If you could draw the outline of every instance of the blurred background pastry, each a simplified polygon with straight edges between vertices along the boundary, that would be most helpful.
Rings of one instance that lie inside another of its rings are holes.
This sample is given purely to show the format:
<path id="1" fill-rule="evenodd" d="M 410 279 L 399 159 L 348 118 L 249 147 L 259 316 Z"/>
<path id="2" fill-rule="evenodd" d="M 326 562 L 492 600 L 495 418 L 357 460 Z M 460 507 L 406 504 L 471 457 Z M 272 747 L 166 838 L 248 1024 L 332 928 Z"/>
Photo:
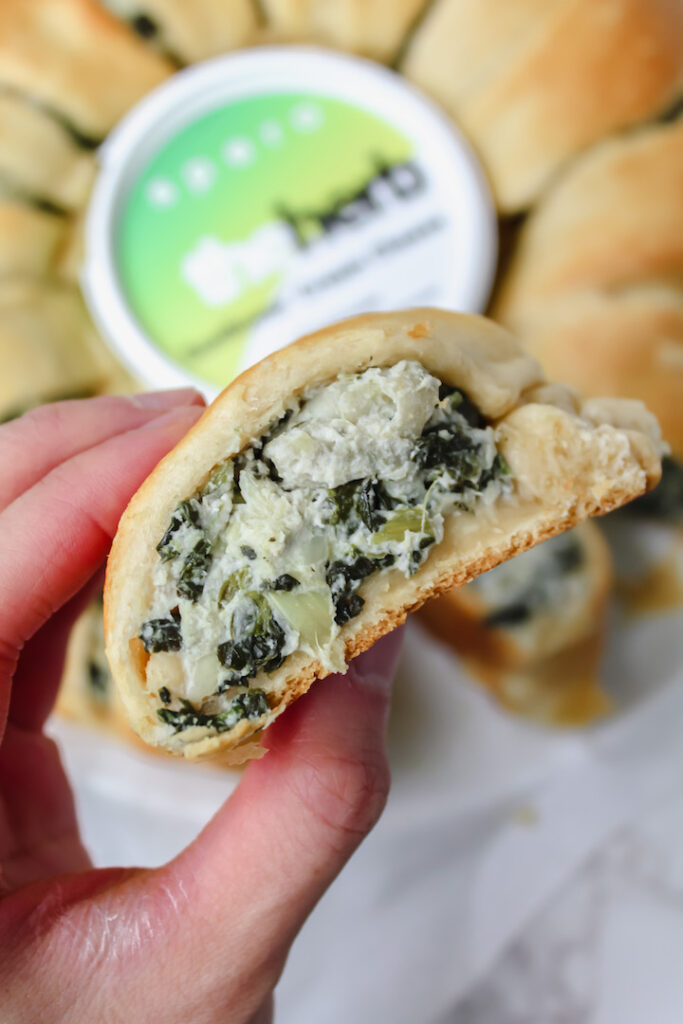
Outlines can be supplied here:
<path id="1" fill-rule="evenodd" d="M 595 523 L 587 523 L 513 559 L 426 606 L 419 615 L 428 627 L 463 658 L 469 670 L 505 708 L 545 723 L 560 726 L 585 725 L 608 711 L 612 703 L 600 685 L 600 659 L 605 638 L 606 616 L 612 575 L 609 547 Z"/>
<path id="2" fill-rule="evenodd" d="M 134 747 L 153 757 L 172 759 L 164 750 L 152 748 L 138 737 L 131 728 L 122 703 L 113 682 L 105 653 L 101 594 L 87 606 L 77 620 L 72 630 L 67 648 L 63 676 L 55 710 L 60 715 L 81 725 L 93 728 Z M 219 757 L 211 766 L 224 770 L 239 771 L 233 766 L 224 766 Z"/>
<path id="3" fill-rule="evenodd" d="M 256 5 L 249 0 L 174 0 L 103 0 L 106 6 L 131 26 L 139 37 L 156 50 L 177 62 L 186 64 L 212 57 L 249 44 L 253 40 L 258 24 Z"/>
<path id="4" fill-rule="evenodd" d="M 388 63 L 395 59 L 421 14 L 430 4 L 427 0 L 307 0 L 262 0 L 262 7 L 267 20 L 268 31 L 278 40 L 306 41 L 347 51 Z"/>
<path id="5" fill-rule="evenodd" d="M 570 165 L 531 212 L 511 250 L 508 267 L 494 305 L 493 316 L 519 333 L 550 374 L 571 384 L 586 395 L 604 393 L 641 398 L 657 416 L 672 453 L 664 462 L 663 480 L 650 497 L 636 503 L 606 524 L 615 548 L 620 593 L 633 611 L 660 611 L 683 603 L 683 322 L 683 118 L 678 118 L 631 130 L 598 144 Z"/>
<path id="6" fill-rule="evenodd" d="M 669 0 L 435 0 L 410 44 L 400 69 L 453 115 L 475 146 L 488 173 L 500 211 L 509 214 L 528 208 L 543 192 L 564 165 L 597 140 L 633 124 L 659 116 L 674 106 L 683 85 L 683 6 Z"/>

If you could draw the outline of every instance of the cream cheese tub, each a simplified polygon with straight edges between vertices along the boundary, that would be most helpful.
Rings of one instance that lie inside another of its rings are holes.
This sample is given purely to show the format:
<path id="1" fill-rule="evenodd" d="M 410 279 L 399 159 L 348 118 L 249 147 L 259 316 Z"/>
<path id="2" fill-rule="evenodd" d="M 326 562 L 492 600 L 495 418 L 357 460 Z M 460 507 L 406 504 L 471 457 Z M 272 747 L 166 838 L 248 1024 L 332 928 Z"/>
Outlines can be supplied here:
<path id="1" fill-rule="evenodd" d="M 465 140 L 438 109 L 396 74 L 364 60 L 306 48 L 276 47 L 240 52 L 181 71 L 145 99 L 120 124 L 100 150 L 101 168 L 87 217 L 83 289 L 97 325 L 127 366 L 146 384 L 159 387 L 194 383 L 212 397 L 243 369 L 298 336 L 353 314 L 429 305 L 470 312 L 483 310 L 493 281 L 497 252 L 496 220 L 485 179 Z"/>

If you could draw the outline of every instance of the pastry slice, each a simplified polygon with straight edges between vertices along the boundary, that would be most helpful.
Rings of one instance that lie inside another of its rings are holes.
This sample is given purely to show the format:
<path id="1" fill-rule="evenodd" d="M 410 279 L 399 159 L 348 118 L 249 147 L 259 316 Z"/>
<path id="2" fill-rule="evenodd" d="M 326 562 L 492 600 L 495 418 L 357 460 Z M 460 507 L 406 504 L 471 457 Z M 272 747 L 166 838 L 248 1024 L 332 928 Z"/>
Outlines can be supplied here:
<path id="1" fill-rule="evenodd" d="M 143 40 L 184 63 L 191 63 L 247 45 L 256 31 L 256 5 L 250 0 L 148 0 L 105 0 L 105 4 L 113 13 L 126 20 Z"/>
<path id="2" fill-rule="evenodd" d="M 612 574 L 609 548 L 598 527 L 588 521 L 573 530 L 557 536 L 483 574 L 465 586 L 457 588 L 422 608 L 421 617 L 428 627 L 463 657 L 473 676 L 483 682 L 506 707 L 533 718 L 564 725 L 582 724 L 608 709 L 609 703 L 598 682 L 599 659 L 606 624 L 605 619 Z"/>
<path id="3" fill-rule="evenodd" d="M 81 135 L 90 140 L 101 140 L 129 108 L 171 73 L 173 66 L 151 51 L 134 33 L 94 0 L 13 0 L 0 4 L 0 85 L 24 95 L 53 111 Z"/>
<path id="4" fill-rule="evenodd" d="M 74 209 L 85 203 L 95 172 L 95 161 L 93 155 L 82 150 L 63 126 L 38 107 L 16 95 L 0 92 L 0 180 L 17 193 L 67 209 Z"/>
<path id="5" fill-rule="evenodd" d="M 496 301 L 495 317 L 520 331 L 554 301 L 586 292 L 608 294 L 617 300 L 631 289 L 640 287 L 683 288 L 683 204 L 681 200 L 681 181 L 683 177 L 683 117 L 671 123 L 651 125 L 600 143 L 573 164 L 532 212 L 522 231 Z"/>
<path id="6" fill-rule="evenodd" d="M 272 355 L 232 383 L 138 491 L 121 520 L 108 565 L 105 593 L 105 631 L 109 663 L 133 726 L 146 741 L 194 759 L 228 751 L 237 763 L 263 753 L 257 735 L 319 677 L 338 671 L 427 600 L 595 514 L 607 512 L 653 487 L 661 474 L 658 424 L 638 402 L 583 403 L 562 387 L 545 385 L 540 367 L 506 331 L 481 318 L 425 309 L 358 317 L 312 335 Z"/>
<path id="7" fill-rule="evenodd" d="M 428 0 L 319 0 L 262 0 L 262 6 L 268 20 L 268 28 L 275 38 L 317 42 L 387 62 L 395 57 L 422 10 L 427 6 Z"/>
<path id="8" fill-rule="evenodd" d="M 10 419 L 43 402 L 93 395 L 105 386 L 111 363 L 97 338 L 77 289 L 52 283 L 32 281 L 7 282 L 0 286 L 0 364 L 3 369 L 0 379 L 0 422 Z"/>
<path id="9" fill-rule="evenodd" d="M 60 715 L 83 724 L 103 727 L 108 731 L 130 733 L 126 718 L 117 697 L 104 651 L 104 639 L 102 617 L 102 603 L 101 598 L 92 602 L 79 617 L 70 634 L 61 684 L 55 709 Z"/>
<path id="10" fill-rule="evenodd" d="M 664 437 L 680 461 L 683 453 L 683 291 L 661 286 L 643 286 L 629 289 L 619 294 L 586 291 L 559 298 L 528 320 L 520 333 L 529 352 L 541 362 L 548 374 L 563 380 L 587 395 L 636 396 L 647 404 L 659 420 Z"/>
<path id="11" fill-rule="evenodd" d="M 562 728 L 586 727 L 610 713 L 614 704 L 601 683 L 600 670 L 605 638 L 604 633 L 596 629 L 592 635 L 555 654 L 520 668 L 505 668 L 480 659 L 466 659 L 466 663 L 473 676 L 487 689 L 498 703 L 512 713 L 547 726 Z"/>
<path id="12" fill-rule="evenodd" d="M 651 126 L 598 145 L 565 173 L 529 218 L 522 231 L 494 307 L 494 317 L 518 334 L 549 375 L 566 381 L 588 395 L 605 394 L 639 397 L 655 413 L 680 468 L 683 451 L 683 206 L 680 199 L 683 176 L 683 119 Z"/>
<path id="13" fill-rule="evenodd" d="M 65 241 L 68 225 L 67 219 L 54 213 L 45 211 L 3 192 L 0 185 L 0 278 L 13 277 L 40 277 L 49 273 L 57 264 L 59 252 Z"/>
<path id="14" fill-rule="evenodd" d="M 402 65 L 402 70 L 453 114 L 481 156 L 500 210 L 510 214 L 530 207 L 566 163 L 605 136 L 665 113 L 675 105 L 683 89 L 683 4 L 665 0 L 436 0 L 420 27 Z"/>

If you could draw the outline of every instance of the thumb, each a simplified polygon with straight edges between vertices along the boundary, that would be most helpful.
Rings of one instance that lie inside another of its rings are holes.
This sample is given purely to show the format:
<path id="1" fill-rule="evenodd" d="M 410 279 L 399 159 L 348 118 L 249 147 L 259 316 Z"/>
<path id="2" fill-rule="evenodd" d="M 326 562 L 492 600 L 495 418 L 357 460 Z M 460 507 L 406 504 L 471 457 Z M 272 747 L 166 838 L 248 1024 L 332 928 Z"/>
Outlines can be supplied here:
<path id="1" fill-rule="evenodd" d="M 268 757 L 249 766 L 237 790 L 188 849 L 157 871 L 91 872 L 37 884 L 9 897 L 3 908 L 25 921 L 21 928 L 8 923 L 23 940 L 13 942 L 15 960 L 7 965 L 19 998 L 30 986 L 40 950 L 41 989 L 32 996 L 34 1008 L 50 1005 L 50 1020 L 108 1020 L 113 1005 L 119 1019 L 207 1024 L 228 1020 L 233 1024 L 267 1023 L 273 1007 L 269 1001 L 292 941 L 310 911 L 381 814 L 390 784 L 384 746 L 390 687 L 401 641 L 395 633 L 353 662 L 347 674 L 320 681 L 267 731 Z M 25 1019 L 45 1019 L 42 1010 Z"/>
<path id="2" fill-rule="evenodd" d="M 239 1011 L 232 995 L 230 1005 L 236 1021 L 250 1018 L 278 979 L 290 945 L 311 910 L 382 813 L 389 787 L 389 773 L 384 747 L 391 684 L 400 648 L 400 634 L 388 636 L 352 663 L 346 676 L 333 676 L 319 682 L 272 726 L 266 735 L 269 755 L 249 766 L 237 790 L 193 844 L 159 874 L 164 887 L 182 894 L 183 945 L 196 940 L 202 951 L 202 987 L 205 992 L 240 992 Z M 183 964 L 173 964 L 174 973 L 182 971 Z M 166 963 L 176 959 L 169 949 Z"/>

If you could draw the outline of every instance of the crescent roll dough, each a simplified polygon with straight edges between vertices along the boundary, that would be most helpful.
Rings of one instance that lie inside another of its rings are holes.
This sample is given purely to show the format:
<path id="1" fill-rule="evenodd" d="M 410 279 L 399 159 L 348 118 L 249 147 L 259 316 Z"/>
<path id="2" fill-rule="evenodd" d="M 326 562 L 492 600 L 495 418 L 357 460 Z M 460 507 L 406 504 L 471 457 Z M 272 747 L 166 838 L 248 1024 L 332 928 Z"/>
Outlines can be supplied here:
<path id="1" fill-rule="evenodd" d="M 401 70 L 452 113 L 482 157 L 501 213 L 512 213 L 528 208 L 542 193 L 565 163 L 605 136 L 651 118 L 674 106 L 683 88 L 683 5 L 677 0 L 435 0 L 408 48 Z"/>
<path id="2" fill-rule="evenodd" d="M 482 318 L 426 309 L 358 317 L 306 337 L 274 354 L 235 380 L 141 487 L 122 518 L 109 561 L 105 591 L 105 636 L 111 669 L 133 727 L 148 742 L 191 758 L 229 755 L 238 763 L 263 753 L 257 735 L 318 678 L 336 670 L 395 627 L 424 602 L 589 517 L 612 510 L 654 486 L 661 474 L 659 426 L 639 402 L 613 400 L 582 403 L 570 390 L 544 383 L 541 368 L 505 330 Z"/>
<path id="3" fill-rule="evenodd" d="M 66 218 L 38 208 L 4 192 L 0 183 L 0 278 L 39 278 L 47 274 L 56 266 L 60 249 L 64 244 L 68 226 Z"/>
<path id="4" fill-rule="evenodd" d="M 262 0 L 262 6 L 267 19 L 267 29 L 276 39 L 304 41 L 314 41 L 383 61 L 391 61 L 396 55 L 420 13 L 428 5 L 428 0 Z"/>
<path id="5" fill-rule="evenodd" d="M 140 36 L 162 50 L 188 63 L 215 56 L 248 44 L 255 32 L 257 23 L 256 6 L 251 0 L 154 0 L 104 0 L 106 6 L 115 14 L 129 21 Z"/>
<path id="6" fill-rule="evenodd" d="M 172 72 L 173 66 L 152 52 L 129 27 L 123 24 L 93 0 L 14 0 L 0 4 L 0 85 L 29 97 L 57 114 L 86 137 L 97 140 L 103 137 L 131 106 Z"/>
<path id="7" fill-rule="evenodd" d="M 73 209 L 85 204 L 96 169 L 94 155 L 80 149 L 68 131 L 59 123 L 38 107 L 16 95 L 9 93 L 0 93 L 0 180 L 16 193 L 52 203 L 66 209 Z"/>
<path id="8" fill-rule="evenodd" d="M 583 394 L 633 395 L 643 400 L 659 419 L 665 438 L 679 459 L 683 456 L 683 420 L 680 397 L 683 392 L 683 210 L 680 197 L 683 174 L 683 119 L 669 124 L 650 126 L 601 143 L 570 167 L 526 221 L 495 304 L 493 317 L 518 334 L 547 372 L 578 388 Z"/>

